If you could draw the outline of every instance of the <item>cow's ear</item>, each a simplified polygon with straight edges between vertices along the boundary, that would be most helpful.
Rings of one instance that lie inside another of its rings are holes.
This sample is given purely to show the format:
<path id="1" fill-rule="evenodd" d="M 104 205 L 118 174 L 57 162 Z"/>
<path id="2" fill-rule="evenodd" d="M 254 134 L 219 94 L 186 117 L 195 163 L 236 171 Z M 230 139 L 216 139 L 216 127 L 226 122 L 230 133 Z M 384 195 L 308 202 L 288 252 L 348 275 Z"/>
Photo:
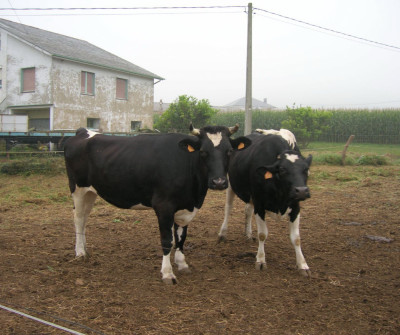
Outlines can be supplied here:
<path id="1" fill-rule="evenodd" d="M 184 139 L 179 142 L 179 147 L 183 150 L 190 153 L 195 152 L 200 150 L 200 144 L 198 140 L 190 139 Z"/>
<path id="2" fill-rule="evenodd" d="M 309 167 L 311 166 L 312 158 L 313 158 L 311 154 L 306 158 L 306 161 Z"/>
<path id="3" fill-rule="evenodd" d="M 256 172 L 261 179 L 263 179 L 267 180 L 271 179 L 276 175 L 279 170 L 279 162 L 274 163 L 276 164 L 271 165 L 258 167 L 256 170 Z"/>
<path id="4" fill-rule="evenodd" d="M 230 139 L 231 147 L 232 145 L 233 150 L 241 150 L 245 149 L 251 145 L 251 140 L 246 137 L 243 136 L 235 139 Z"/>

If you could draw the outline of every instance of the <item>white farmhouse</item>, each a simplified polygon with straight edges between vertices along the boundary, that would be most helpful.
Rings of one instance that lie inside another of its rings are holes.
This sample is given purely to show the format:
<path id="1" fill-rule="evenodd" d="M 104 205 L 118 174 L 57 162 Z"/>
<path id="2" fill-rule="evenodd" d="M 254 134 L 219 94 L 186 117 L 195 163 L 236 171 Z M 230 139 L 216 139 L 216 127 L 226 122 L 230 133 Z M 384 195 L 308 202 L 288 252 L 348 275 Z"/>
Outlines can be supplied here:
<path id="1" fill-rule="evenodd" d="M 107 132 L 129 132 L 138 128 L 152 128 L 153 120 L 153 101 L 155 80 L 159 81 L 163 78 L 93 45 L 85 41 L 43 30 L 6 20 L 0 18 L 0 114 L 27 115 L 29 129 L 44 130 L 69 130 L 86 127 Z"/>

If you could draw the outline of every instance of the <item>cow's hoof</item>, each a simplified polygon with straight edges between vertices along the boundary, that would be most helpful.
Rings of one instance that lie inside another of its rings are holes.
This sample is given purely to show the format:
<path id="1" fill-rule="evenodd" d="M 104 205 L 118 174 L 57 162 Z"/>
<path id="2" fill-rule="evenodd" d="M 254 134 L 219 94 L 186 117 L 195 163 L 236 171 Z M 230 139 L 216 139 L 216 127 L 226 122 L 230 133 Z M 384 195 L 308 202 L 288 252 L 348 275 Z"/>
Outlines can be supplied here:
<path id="1" fill-rule="evenodd" d="M 191 273 L 191 269 L 187 266 L 187 267 L 180 268 L 177 270 L 181 273 L 182 273 L 186 274 Z"/>
<path id="2" fill-rule="evenodd" d="M 308 269 L 299 269 L 299 272 L 301 276 L 311 278 L 311 271 Z"/>
<path id="3" fill-rule="evenodd" d="M 228 242 L 227 241 L 227 240 L 226 236 L 223 235 L 219 235 L 218 237 L 217 244 L 222 243 Z"/>
<path id="4" fill-rule="evenodd" d="M 177 279 L 174 277 L 167 277 L 162 279 L 165 284 L 168 285 L 176 285 L 177 283 Z"/>
<path id="5" fill-rule="evenodd" d="M 255 267 L 256 270 L 261 271 L 266 271 L 267 269 L 267 264 L 265 263 L 260 262 L 256 262 Z"/>
<path id="6" fill-rule="evenodd" d="M 90 255 L 87 253 L 85 254 L 76 255 L 76 256 L 71 262 L 81 261 L 84 262 L 88 262 L 90 258 Z"/>

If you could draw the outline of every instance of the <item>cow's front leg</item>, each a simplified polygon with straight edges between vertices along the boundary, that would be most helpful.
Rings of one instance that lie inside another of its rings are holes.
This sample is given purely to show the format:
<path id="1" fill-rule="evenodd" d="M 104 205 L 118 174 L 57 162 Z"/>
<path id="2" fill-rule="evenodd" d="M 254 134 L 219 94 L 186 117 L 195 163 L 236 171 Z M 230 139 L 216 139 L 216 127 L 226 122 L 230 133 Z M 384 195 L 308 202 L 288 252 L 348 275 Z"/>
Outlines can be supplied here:
<path id="1" fill-rule="evenodd" d="M 266 270 L 267 267 L 266 262 L 264 246 L 268 235 L 268 229 L 265 220 L 265 213 L 260 216 L 260 214 L 256 213 L 255 217 L 258 231 L 258 239 L 259 243 L 258 250 L 256 258 L 256 269 L 259 270 Z"/>
<path id="2" fill-rule="evenodd" d="M 86 259 L 89 255 L 86 249 L 86 239 L 85 235 L 86 229 L 85 229 L 88 218 L 89 215 L 97 196 L 97 194 L 93 188 L 89 187 L 80 187 L 76 186 L 75 190 L 72 194 L 74 205 L 74 221 L 76 238 L 75 247 L 76 258 L 82 257 Z"/>
<path id="3" fill-rule="evenodd" d="M 293 246 L 295 250 L 297 267 L 301 275 L 308 277 L 311 277 L 311 272 L 308 265 L 307 264 L 302 252 L 301 246 L 301 242 L 299 229 L 300 223 L 300 213 L 298 213 L 295 217 L 293 221 L 292 222 L 292 217 L 290 217 L 289 227 L 290 233 L 290 239 Z"/>
<path id="4" fill-rule="evenodd" d="M 180 272 L 190 272 L 189 266 L 186 262 L 184 253 L 183 249 L 184 243 L 186 239 L 187 233 L 187 226 L 182 227 L 177 225 L 178 224 L 174 223 L 174 233 L 176 249 L 175 254 L 175 258 L 174 260 L 177 265 Z"/>
<path id="5" fill-rule="evenodd" d="M 160 215 L 157 213 L 158 217 L 159 227 L 160 233 L 161 243 L 163 254 L 162 265 L 161 269 L 162 279 L 166 284 L 176 284 L 177 280 L 173 272 L 173 271 L 170 259 L 171 251 L 173 243 L 173 224 L 174 222 L 173 215 Z"/>

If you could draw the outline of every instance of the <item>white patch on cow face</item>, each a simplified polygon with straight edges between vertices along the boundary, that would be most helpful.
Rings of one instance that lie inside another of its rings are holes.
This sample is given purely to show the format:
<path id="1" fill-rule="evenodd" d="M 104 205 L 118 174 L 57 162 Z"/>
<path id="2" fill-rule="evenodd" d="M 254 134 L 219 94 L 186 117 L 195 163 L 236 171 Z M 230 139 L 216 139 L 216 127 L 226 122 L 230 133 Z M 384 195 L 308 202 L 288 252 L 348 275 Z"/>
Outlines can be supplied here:
<path id="1" fill-rule="evenodd" d="M 216 147 L 220 144 L 220 143 L 222 139 L 222 135 L 221 132 L 217 132 L 219 133 L 213 134 L 207 133 L 208 138 L 211 140 L 215 148 Z"/>
<path id="2" fill-rule="evenodd" d="M 299 156 L 295 154 L 285 154 L 287 160 L 288 160 L 293 163 L 295 163 L 295 161 L 299 159 Z"/>
<path id="3" fill-rule="evenodd" d="M 175 213 L 174 218 L 176 224 L 180 226 L 186 226 L 195 216 L 198 210 L 197 208 L 194 208 L 193 212 L 191 212 L 187 210 L 180 210 Z"/>
<path id="4" fill-rule="evenodd" d="M 96 135 L 100 134 L 100 133 L 87 129 L 87 134 L 89 135 L 88 138 L 91 138 Z"/>

